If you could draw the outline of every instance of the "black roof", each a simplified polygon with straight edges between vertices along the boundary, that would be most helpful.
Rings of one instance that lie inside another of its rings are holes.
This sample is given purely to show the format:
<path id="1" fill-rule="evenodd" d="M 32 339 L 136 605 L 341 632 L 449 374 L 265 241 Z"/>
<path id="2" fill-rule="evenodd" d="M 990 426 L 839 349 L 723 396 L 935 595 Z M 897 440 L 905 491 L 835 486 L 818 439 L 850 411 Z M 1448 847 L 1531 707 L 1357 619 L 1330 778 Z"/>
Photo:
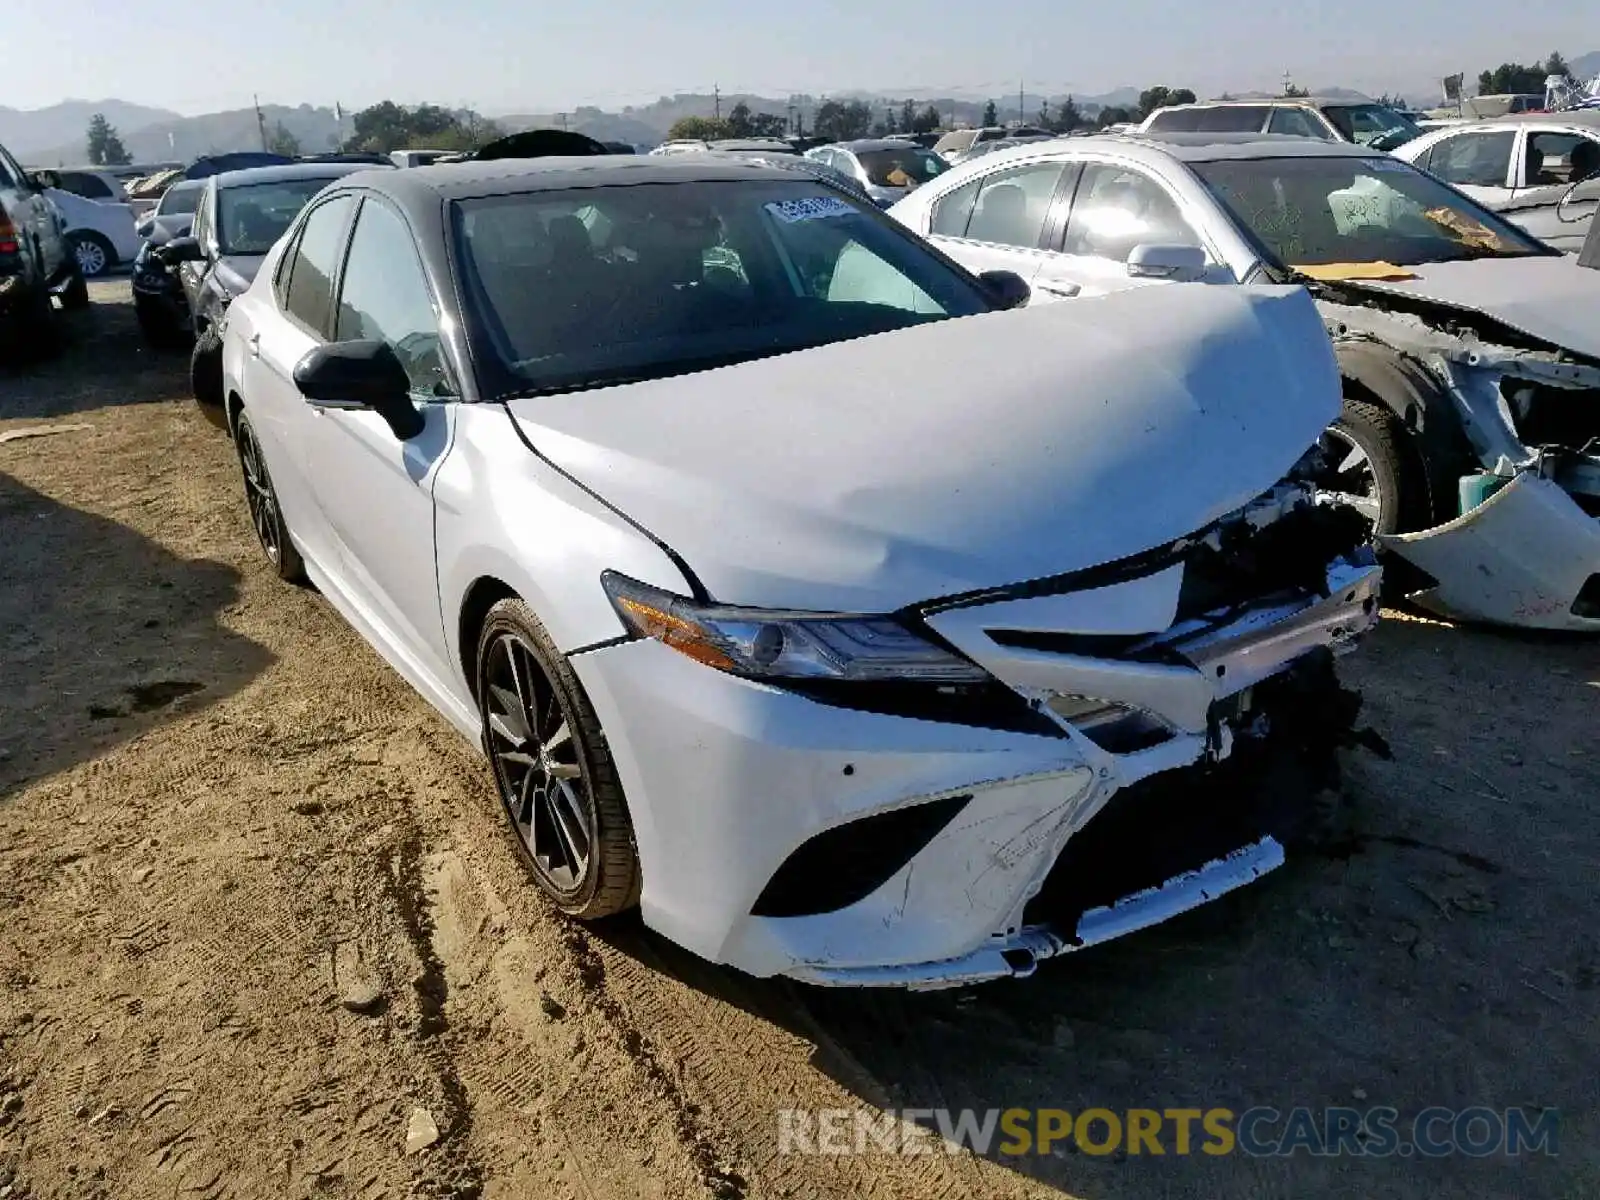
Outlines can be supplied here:
<path id="1" fill-rule="evenodd" d="M 218 190 L 252 185 L 299 180 L 334 180 L 358 172 L 395 170 L 393 167 L 381 168 L 369 163 L 311 162 L 295 162 L 282 165 L 259 167 L 222 172 L 215 177 Z"/>
<path id="2" fill-rule="evenodd" d="M 407 170 L 377 170 L 352 174 L 347 183 L 379 191 L 406 205 L 519 193 L 658 182 L 669 183 L 743 180 L 793 180 L 792 172 L 731 156 L 688 153 L 668 156 L 636 156 L 616 155 L 475 161 L 433 165 Z"/>

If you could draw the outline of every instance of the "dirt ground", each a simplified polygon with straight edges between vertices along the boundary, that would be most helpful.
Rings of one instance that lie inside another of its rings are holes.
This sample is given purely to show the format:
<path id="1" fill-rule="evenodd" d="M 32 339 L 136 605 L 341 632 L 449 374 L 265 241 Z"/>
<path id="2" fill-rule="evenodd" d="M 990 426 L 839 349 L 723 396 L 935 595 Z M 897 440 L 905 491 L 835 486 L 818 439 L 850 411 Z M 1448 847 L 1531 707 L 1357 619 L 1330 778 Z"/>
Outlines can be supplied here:
<path id="1" fill-rule="evenodd" d="M 1350 830 L 1256 886 L 1163 928 L 1047 965 L 1031 980 L 933 996 L 820 992 L 710 968 L 629 922 L 587 930 L 553 917 L 526 883 L 478 757 L 314 593 L 277 584 L 252 542 L 231 447 L 185 400 L 183 362 L 140 347 L 124 283 L 106 283 L 55 363 L 0 370 L 0 433 L 46 425 L 62 432 L 0 444 L 0 1197 L 843 1197 L 1366 1197 L 1599 1195 L 1600 952 L 1595 897 L 1600 841 L 1600 644 L 1461 629 L 1396 614 L 1346 668 L 1396 757 L 1351 759 Z M 1561 1110 L 1560 1156 L 1527 1160 L 1185 1157 L 780 1156 L 778 1109 L 1319 1106 L 1540 1105 Z M 408 1154 L 408 1129 L 427 1137 L 431 1120 L 438 1141 Z"/>

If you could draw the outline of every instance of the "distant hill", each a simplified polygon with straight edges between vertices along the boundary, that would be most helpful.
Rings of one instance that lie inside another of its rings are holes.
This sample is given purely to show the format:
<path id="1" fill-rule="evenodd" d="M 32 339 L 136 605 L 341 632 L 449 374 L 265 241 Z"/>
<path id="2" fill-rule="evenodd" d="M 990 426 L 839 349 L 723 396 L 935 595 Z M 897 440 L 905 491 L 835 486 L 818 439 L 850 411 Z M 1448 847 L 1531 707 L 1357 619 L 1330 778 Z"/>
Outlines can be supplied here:
<path id="1" fill-rule="evenodd" d="M 85 143 L 87 127 L 94 113 L 102 113 L 123 136 L 125 144 L 129 134 L 157 123 L 181 119 L 180 114 L 164 109 L 148 107 L 115 99 L 92 101 L 72 99 L 45 108 L 22 110 L 0 106 L 0 141 L 19 159 L 37 158 L 38 152 L 74 146 L 70 161 L 81 162 L 86 154 Z"/>
<path id="2" fill-rule="evenodd" d="M 122 142 L 135 162 L 174 160 L 187 161 L 204 154 L 262 148 L 254 107 L 188 118 L 168 113 L 159 121 L 135 130 L 118 127 Z M 262 112 L 270 132 L 280 123 L 300 141 L 302 153 L 322 152 L 334 148 L 341 140 L 339 125 L 331 108 L 318 108 L 308 105 L 297 106 L 263 105 Z M 82 136 L 76 140 L 30 153 L 15 151 L 31 165 L 46 166 L 79 164 L 85 160 Z M 344 115 L 344 136 L 351 132 L 350 114 Z"/>
<path id="3" fill-rule="evenodd" d="M 1575 78 L 1585 82 L 1600 75 L 1600 51 L 1591 52 L 1569 61 L 1569 66 Z"/>

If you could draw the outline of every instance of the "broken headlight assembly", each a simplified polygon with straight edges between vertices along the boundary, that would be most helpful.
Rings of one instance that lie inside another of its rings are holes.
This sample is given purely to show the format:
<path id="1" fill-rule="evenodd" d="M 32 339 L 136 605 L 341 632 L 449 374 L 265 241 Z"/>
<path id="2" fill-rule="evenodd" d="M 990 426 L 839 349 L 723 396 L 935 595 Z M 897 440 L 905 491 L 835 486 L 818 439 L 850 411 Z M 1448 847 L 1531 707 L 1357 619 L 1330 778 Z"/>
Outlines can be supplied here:
<path id="1" fill-rule="evenodd" d="M 636 636 L 654 639 L 700 663 L 738 676 L 765 681 L 828 681 L 870 683 L 977 684 L 991 681 L 984 669 L 882 616 L 759 609 L 702 603 L 646 585 L 609 570 L 602 575 L 602 585 L 626 628 Z"/>

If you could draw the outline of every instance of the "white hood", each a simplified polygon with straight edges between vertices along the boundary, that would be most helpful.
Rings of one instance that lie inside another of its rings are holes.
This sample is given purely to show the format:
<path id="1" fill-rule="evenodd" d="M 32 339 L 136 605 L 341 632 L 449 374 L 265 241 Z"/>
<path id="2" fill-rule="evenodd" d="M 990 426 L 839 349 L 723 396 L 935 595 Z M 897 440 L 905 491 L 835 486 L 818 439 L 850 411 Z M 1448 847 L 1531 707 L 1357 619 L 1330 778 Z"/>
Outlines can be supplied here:
<path id="1" fill-rule="evenodd" d="M 1600 272 L 1578 267 L 1575 257 L 1564 255 L 1498 259 L 1480 259 L 1406 267 L 1419 278 L 1400 282 L 1362 282 L 1360 288 L 1411 295 L 1481 313 L 1514 329 L 1579 354 L 1600 360 Z"/>
<path id="2" fill-rule="evenodd" d="M 1339 380 L 1331 346 L 1310 298 L 1300 288 L 1216 288 L 1198 284 L 1134 290 L 1106 297 L 948 321 L 665 380 L 509 403 L 533 447 L 676 550 L 716 599 L 736 604 L 842 611 L 891 611 L 922 600 L 1072 571 L 1124 558 L 1183 536 L 1242 505 L 1281 479 L 1340 410 Z"/>

